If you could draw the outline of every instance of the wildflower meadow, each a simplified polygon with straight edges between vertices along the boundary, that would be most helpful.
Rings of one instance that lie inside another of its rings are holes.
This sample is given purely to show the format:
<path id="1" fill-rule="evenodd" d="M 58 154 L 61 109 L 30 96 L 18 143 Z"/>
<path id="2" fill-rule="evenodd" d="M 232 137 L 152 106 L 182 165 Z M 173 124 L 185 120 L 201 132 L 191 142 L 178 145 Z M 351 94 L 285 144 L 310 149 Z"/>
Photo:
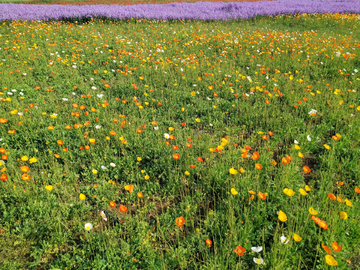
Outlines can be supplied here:
<path id="1" fill-rule="evenodd" d="M 151 2 L 87 1 L 79 5 L 50 1 L 0 3 L 0 269 L 150 269 L 277 269 L 360 269 L 360 0 L 281 0 L 275 1 L 169 3 L 161 0 Z"/>

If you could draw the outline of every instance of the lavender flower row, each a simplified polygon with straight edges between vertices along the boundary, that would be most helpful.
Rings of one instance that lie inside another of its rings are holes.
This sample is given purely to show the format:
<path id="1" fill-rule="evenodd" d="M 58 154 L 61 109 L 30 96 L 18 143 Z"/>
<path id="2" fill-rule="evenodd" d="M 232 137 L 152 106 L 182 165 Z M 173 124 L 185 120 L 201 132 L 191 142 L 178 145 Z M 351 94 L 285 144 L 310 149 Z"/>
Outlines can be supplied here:
<path id="1" fill-rule="evenodd" d="M 83 6 L 67 5 L 33 5 L 11 4 L 0 4 L 0 21 L 5 20 L 59 20 L 67 18 L 75 18 L 106 17 L 116 19 L 142 18 L 163 20 L 174 19 L 180 20 L 187 19 L 212 20 L 246 19 L 258 16 L 272 16 L 282 14 L 309 13 L 360 13 L 360 0 L 280 0 L 276 1 L 252 2 L 237 2 L 227 3 L 219 2 L 215 3 L 211 2 L 182 3 L 160 4 L 151 4 L 123 6 L 117 5 L 87 5 Z"/>

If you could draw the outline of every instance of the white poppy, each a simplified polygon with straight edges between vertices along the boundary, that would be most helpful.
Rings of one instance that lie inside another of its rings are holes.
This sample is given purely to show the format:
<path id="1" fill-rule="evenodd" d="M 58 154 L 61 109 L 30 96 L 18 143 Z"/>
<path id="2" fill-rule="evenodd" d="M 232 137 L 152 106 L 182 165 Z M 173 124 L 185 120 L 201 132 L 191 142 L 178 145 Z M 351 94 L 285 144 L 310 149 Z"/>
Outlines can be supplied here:
<path id="1" fill-rule="evenodd" d="M 167 133 L 165 133 L 164 136 L 167 140 L 168 139 L 170 138 L 170 135 Z"/>
<path id="2" fill-rule="evenodd" d="M 289 241 L 285 236 L 281 236 L 280 239 L 281 243 L 286 244 L 290 243 L 289 242 Z"/>
<path id="3" fill-rule="evenodd" d="M 257 264 L 263 264 L 264 262 L 265 261 L 261 258 L 255 258 L 254 256 L 253 261 Z"/>
<path id="4" fill-rule="evenodd" d="M 263 248 L 262 246 L 257 246 L 259 247 L 251 247 L 251 250 L 255 252 L 260 252 L 264 249 Z"/>
<path id="5" fill-rule="evenodd" d="M 90 223 L 86 223 L 85 226 L 85 230 L 90 231 L 93 227 L 94 226 Z"/>
<path id="6" fill-rule="evenodd" d="M 110 166 L 115 167 L 116 167 L 116 164 L 114 163 L 110 163 Z"/>
<path id="7" fill-rule="evenodd" d="M 310 141 L 311 141 L 311 138 L 308 134 L 307 136 L 307 140 Z"/>

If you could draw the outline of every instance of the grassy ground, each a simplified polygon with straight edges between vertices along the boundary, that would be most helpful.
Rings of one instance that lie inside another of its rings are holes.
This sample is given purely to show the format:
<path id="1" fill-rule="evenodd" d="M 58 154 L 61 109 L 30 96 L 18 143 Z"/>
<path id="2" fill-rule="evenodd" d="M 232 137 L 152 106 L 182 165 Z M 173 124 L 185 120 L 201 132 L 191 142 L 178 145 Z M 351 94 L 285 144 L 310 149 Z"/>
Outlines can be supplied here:
<path id="1" fill-rule="evenodd" d="M 300 15 L 227 22 L 175 21 L 162 22 L 148 21 L 113 22 L 109 21 L 71 22 L 3 22 L 0 27 L 0 62 L 1 81 L 0 132 L 1 136 L 0 199 L 0 269 L 312 269 L 332 269 L 360 269 L 359 191 L 359 94 L 360 79 L 359 72 L 360 36 L 358 17 L 351 15 Z"/>

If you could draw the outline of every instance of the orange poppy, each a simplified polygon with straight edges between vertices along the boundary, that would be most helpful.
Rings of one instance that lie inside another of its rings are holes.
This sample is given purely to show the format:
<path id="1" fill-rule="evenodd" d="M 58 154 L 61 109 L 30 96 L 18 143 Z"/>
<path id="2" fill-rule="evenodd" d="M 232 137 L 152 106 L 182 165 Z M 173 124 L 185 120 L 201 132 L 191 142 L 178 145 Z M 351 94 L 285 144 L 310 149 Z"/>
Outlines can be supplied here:
<path id="1" fill-rule="evenodd" d="M 142 129 L 138 128 L 137 131 L 137 133 L 142 133 L 144 131 Z"/>
<path id="2" fill-rule="evenodd" d="M 261 137 L 265 140 L 266 140 L 270 139 L 265 135 L 264 135 Z"/>
<path id="3" fill-rule="evenodd" d="M 355 187 L 355 192 L 360 194 L 360 189 L 357 187 Z"/>
<path id="4" fill-rule="evenodd" d="M 199 157 L 196 159 L 200 162 L 203 162 L 203 159 L 200 157 Z"/>
<path id="5" fill-rule="evenodd" d="M 260 158 L 260 156 L 258 152 L 254 152 L 251 157 L 253 160 L 256 160 Z"/>
<path id="6" fill-rule="evenodd" d="M 0 177 L 0 180 L 5 181 L 9 178 L 8 177 L 5 173 L 2 173 Z"/>
<path id="7" fill-rule="evenodd" d="M 332 136 L 332 137 L 334 140 L 338 140 L 340 139 L 336 136 Z"/>
<path id="8" fill-rule="evenodd" d="M 54 154 L 54 157 L 58 159 L 60 158 L 60 155 L 58 154 Z"/>
<path id="9" fill-rule="evenodd" d="M 259 191 L 258 195 L 260 199 L 265 200 L 267 196 L 268 195 L 260 192 Z"/>
<path id="10" fill-rule="evenodd" d="M 115 136 L 116 134 L 116 132 L 112 130 L 113 131 L 108 132 L 111 134 L 109 135 Z"/>
<path id="11" fill-rule="evenodd" d="M 82 146 L 78 149 L 83 150 L 84 150 L 84 146 Z"/>
<path id="12" fill-rule="evenodd" d="M 16 133 L 16 130 L 10 130 L 9 129 L 8 134 L 12 134 L 11 135 Z"/>
<path id="13" fill-rule="evenodd" d="M 208 246 L 212 245 L 212 241 L 209 239 L 208 239 L 205 241 Z"/>
<path id="14" fill-rule="evenodd" d="M 318 224 L 320 227 L 326 230 L 328 229 L 328 226 L 326 222 L 322 220 L 321 220 Z"/>
<path id="15" fill-rule="evenodd" d="M 198 165 L 190 165 L 189 164 L 190 168 L 194 168 Z"/>
<path id="16" fill-rule="evenodd" d="M 49 126 L 48 129 L 50 131 L 52 131 L 54 128 L 54 126 Z"/>
<path id="17" fill-rule="evenodd" d="M 26 181 L 31 179 L 31 176 L 27 174 L 23 174 L 22 176 L 22 180 Z"/>
<path id="18" fill-rule="evenodd" d="M 113 201 L 112 201 L 109 203 L 111 207 L 115 207 L 116 205 L 117 204 Z"/>
<path id="19" fill-rule="evenodd" d="M 21 166 L 20 169 L 23 173 L 27 173 L 29 171 L 29 167 L 25 166 Z"/>
<path id="20" fill-rule="evenodd" d="M 137 195 L 139 198 L 142 198 L 143 196 L 142 192 L 138 192 Z"/>
<path id="21" fill-rule="evenodd" d="M 335 199 L 336 201 L 336 196 L 334 194 L 330 193 L 328 194 L 328 198 L 329 198 L 334 201 Z"/>
<path id="22" fill-rule="evenodd" d="M 332 253 L 329 247 L 325 245 L 321 244 L 323 248 L 327 253 L 331 255 Z"/>
<path id="23" fill-rule="evenodd" d="M 80 107 L 81 110 L 84 110 L 85 108 L 84 104 L 83 106 L 82 104 Z"/>
<path id="24" fill-rule="evenodd" d="M 71 125 L 67 125 L 66 128 L 68 130 L 69 130 L 73 127 Z"/>
<path id="25" fill-rule="evenodd" d="M 186 143 L 186 145 L 189 149 L 192 145 L 190 143 Z"/>
<path id="26" fill-rule="evenodd" d="M 0 118 L 0 123 L 2 123 L 2 124 L 7 122 L 9 120 L 2 118 Z"/>
<path id="27" fill-rule="evenodd" d="M 339 196 L 336 197 L 336 198 L 338 202 L 343 203 L 344 202 L 343 199 Z"/>
<path id="28" fill-rule="evenodd" d="M 184 225 L 185 221 L 185 219 L 181 216 L 177 218 L 176 217 L 175 222 L 178 227 L 182 227 Z"/>
<path id="29" fill-rule="evenodd" d="M 2 159 L 5 160 L 7 160 L 8 159 L 8 155 L 2 155 Z"/>
<path id="30" fill-rule="evenodd" d="M 304 172 L 306 173 L 310 173 L 311 171 L 311 170 L 308 166 L 304 166 L 303 169 Z"/>
<path id="31" fill-rule="evenodd" d="M 263 168 L 263 167 L 260 163 L 256 163 L 255 166 L 255 168 L 259 170 Z"/>
<path id="32" fill-rule="evenodd" d="M 2 153 L 2 154 L 6 152 L 6 149 L 2 148 L 0 148 L 0 153 Z"/>
<path id="33" fill-rule="evenodd" d="M 173 150 L 178 150 L 179 148 L 180 147 L 174 145 L 172 146 Z"/>
<path id="34" fill-rule="evenodd" d="M 84 126 L 88 126 L 92 123 L 90 121 L 86 121 L 84 124 Z"/>
<path id="35" fill-rule="evenodd" d="M 249 150 L 253 149 L 248 145 L 243 146 L 248 150 Z"/>
<path id="36" fill-rule="evenodd" d="M 274 160 L 272 160 L 272 165 L 275 166 L 277 165 L 277 162 Z"/>
<path id="37" fill-rule="evenodd" d="M 342 249 L 340 245 L 339 246 L 337 242 L 333 242 L 332 247 L 333 250 L 337 252 L 340 252 L 341 250 Z"/>
<path id="38" fill-rule="evenodd" d="M 170 139 L 173 140 L 175 139 L 175 136 L 174 135 L 170 135 Z"/>
<path id="39" fill-rule="evenodd" d="M 119 205 L 121 206 L 119 208 L 120 212 L 124 213 L 127 212 L 127 207 L 123 205 Z"/>
<path id="40" fill-rule="evenodd" d="M 189 141 L 193 141 L 192 140 L 189 136 L 187 140 Z"/>
<path id="41" fill-rule="evenodd" d="M 85 145 L 85 149 L 88 150 L 91 148 L 89 145 Z"/>
<path id="42" fill-rule="evenodd" d="M 63 148 L 63 151 L 66 152 L 68 151 L 68 148 Z"/>
<path id="43" fill-rule="evenodd" d="M 285 157 L 290 161 L 292 161 L 292 157 L 288 155 Z"/>
<path id="44" fill-rule="evenodd" d="M 242 254 L 246 251 L 245 248 L 239 245 L 239 247 L 238 245 L 234 251 L 234 252 L 240 256 L 240 257 L 244 255 Z"/>
<path id="45" fill-rule="evenodd" d="M 288 158 L 287 157 L 283 157 L 282 160 L 283 165 L 285 165 L 289 163 L 290 162 Z"/>
<path id="46" fill-rule="evenodd" d="M 61 140 L 57 140 L 57 144 L 59 145 L 63 145 L 65 143 Z"/>
<path id="47" fill-rule="evenodd" d="M 274 133 L 270 131 L 267 133 L 271 136 L 275 135 L 274 134 Z"/>
<path id="48" fill-rule="evenodd" d="M 125 188 L 129 193 L 133 193 L 132 192 L 134 189 L 134 185 L 129 185 L 127 190 L 126 186 Z"/>
<path id="49" fill-rule="evenodd" d="M 180 158 L 180 155 L 178 154 L 174 154 L 173 157 L 176 161 L 177 160 Z"/>

